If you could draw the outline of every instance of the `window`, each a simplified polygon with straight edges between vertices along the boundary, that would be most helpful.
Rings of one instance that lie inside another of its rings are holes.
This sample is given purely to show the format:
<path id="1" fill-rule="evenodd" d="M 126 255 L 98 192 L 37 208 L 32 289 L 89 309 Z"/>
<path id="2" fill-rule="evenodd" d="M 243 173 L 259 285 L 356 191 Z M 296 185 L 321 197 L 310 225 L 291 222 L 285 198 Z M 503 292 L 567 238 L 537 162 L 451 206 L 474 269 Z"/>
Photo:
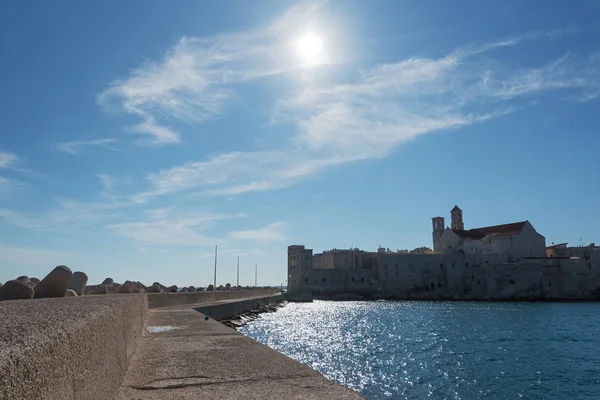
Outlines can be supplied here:
<path id="1" fill-rule="evenodd" d="M 509 282 L 509 284 L 514 285 L 515 284 L 515 280 L 511 279 L 507 282 Z"/>
<path id="2" fill-rule="evenodd" d="M 355 278 L 353 276 L 352 281 L 353 282 L 355 282 Z"/>
<path id="3" fill-rule="evenodd" d="M 435 285 L 432 281 L 431 286 L 431 290 L 435 290 Z"/>
<path id="4" fill-rule="evenodd" d="M 444 286 L 440 283 L 438 283 L 437 286 L 438 288 L 442 288 Z"/>
<path id="5" fill-rule="evenodd" d="M 305 283 L 308 283 L 308 278 L 305 278 Z"/>
<path id="6" fill-rule="evenodd" d="M 474 273 L 472 276 L 472 281 L 474 281 Z"/>
<path id="7" fill-rule="evenodd" d="M 444 264 L 442 263 L 440 263 L 440 269 L 443 270 L 444 266 Z"/>
<path id="8" fill-rule="evenodd" d="M 398 276 L 398 272 L 397 270 L 395 274 L 396 276 L 397 278 Z"/>
<path id="9" fill-rule="evenodd" d="M 479 281 L 476 283 L 479 285 L 482 283 Z"/>
<path id="10" fill-rule="evenodd" d="M 364 278 L 361 278 L 361 283 L 364 283 Z"/>
<path id="11" fill-rule="evenodd" d="M 548 281 L 548 286 L 551 287 L 551 281 Z"/>
<path id="12" fill-rule="evenodd" d="M 469 267 L 469 263 L 467 263 L 469 262 L 465 263 L 465 268 L 468 268 Z"/>
<path id="13" fill-rule="evenodd" d="M 325 277 L 321 280 L 325 283 L 326 282 L 326 278 Z"/>
<path id="14" fill-rule="evenodd" d="M 455 264 L 453 261 L 452 263 L 452 268 L 456 267 L 455 266 Z"/>
<path id="15" fill-rule="evenodd" d="M 395 269 L 398 269 L 398 265 L 399 264 L 395 263 Z"/>

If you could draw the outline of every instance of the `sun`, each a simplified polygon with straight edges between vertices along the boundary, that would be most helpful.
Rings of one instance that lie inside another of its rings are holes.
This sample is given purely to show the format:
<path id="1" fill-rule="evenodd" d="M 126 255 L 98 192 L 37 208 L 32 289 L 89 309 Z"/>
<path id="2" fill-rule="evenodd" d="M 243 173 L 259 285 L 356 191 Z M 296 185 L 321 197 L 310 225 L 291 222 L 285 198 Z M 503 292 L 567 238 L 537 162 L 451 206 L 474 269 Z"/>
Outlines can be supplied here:
<path id="1" fill-rule="evenodd" d="M 321 38 L 317 35 L 313 33 L 306 33 L 297 40 L 295 44 L 297 53 L 302 62 L 306 64 L 314 64 L 318 63 L 318 61 L 323 51 L 323 47 Z"/>

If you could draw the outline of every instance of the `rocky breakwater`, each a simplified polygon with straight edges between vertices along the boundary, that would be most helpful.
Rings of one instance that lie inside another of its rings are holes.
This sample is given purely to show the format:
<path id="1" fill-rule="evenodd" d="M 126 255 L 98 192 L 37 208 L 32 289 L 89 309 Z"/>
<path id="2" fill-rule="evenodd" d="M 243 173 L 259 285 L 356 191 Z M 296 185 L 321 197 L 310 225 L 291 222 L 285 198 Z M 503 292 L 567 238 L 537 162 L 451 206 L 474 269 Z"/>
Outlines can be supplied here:
<path id="1" fill-rule="evenodd" d="M 168 293 L 204 291 L 204 287 L 186 286 L 180 287 L 176 285 L 167 286 L 155 281 L 152 285 L 147 286 L 138 281 L 127 280 L 123 283 L 117 283 L 110 277 L 103 280 L 99 285 L 88 285 L 88 277 L 86 273 L 79 271 L 72 272 L 69 267 L 62 265 L 56 267 L 41 280 L 33 277 L 20 276 L 15 279 L 0 284 L 0 301 L 11 300 L 21 300 L 45 298 L 74 297 L 92 295 L 127 294 L 148 293 Z M 224 286 L 219 286 L 216 291 L 223 291 L 248 290 L 252 288 L 233 287 L 228 283 Z M 213 286 L 209 285 L 207 291 L 215 291 Z"/>
<path id="2" fill-rule="evenodd" d="M 285 302 L 281 303 L 275 304 L 270 304 L 248 312 L 240 314 L 235 317 L 228 319 L 220 321 L 223 324 L 229 327 L 236 329 L 243 326 L 248 323 L 260 318 L 260 315 L 264 313 L 269 313 L 276 312 L 278 308 L 285 306 Z"/>

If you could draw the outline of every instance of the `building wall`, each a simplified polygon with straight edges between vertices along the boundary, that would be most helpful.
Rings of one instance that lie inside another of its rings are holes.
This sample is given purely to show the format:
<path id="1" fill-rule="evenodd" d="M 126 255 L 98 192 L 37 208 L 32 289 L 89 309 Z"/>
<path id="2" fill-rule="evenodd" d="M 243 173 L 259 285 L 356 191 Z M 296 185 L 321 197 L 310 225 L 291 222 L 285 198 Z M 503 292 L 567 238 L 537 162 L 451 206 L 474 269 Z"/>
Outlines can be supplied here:
<path id="1" fill-rule="evenodd" d="M 537 232 L 530 223 L 526 223 L 521 232 L 513 236 L 511 246 L 509 253 L 514 260 L 517 260 L 522 257 L 546 257 L 546 250 L 545 237 Z"/>
<path id="2" fill-rule="evenodd" d="M 307 249 L 302 245 L 288 246 L 288 291 L 293 292 L 302 292 L 304 289 L 302 284 L 303 280 L 303 276 L 309 274 L 313 269 L 312 260 L 313 262 L 313 249 Z"/>
<path id="3" fill-rule="evenodd" d="M 476 262 L 476 256 L 461 254 L 413 254 L 379 253 L 379 285 L 382 292 L 395 296 L 420 298 L 439 297 L 450 297 L 464 293 L 464 269 Z"/>
<path id="4" fill-rule="evenodd" d="M 304 290 L 319 294 L 327 294 L 346 293 L 350 292 L 355 293 L 372 293 L 377 291 L 378 285 L 374 282 L 371 270 L 365 269 L 352 270 L 330 269 L 314 269 L 303 275 L 302 284 Z"/>
<path id="5" fill-rule="evenodd" d="M 464 254 L 454 253 L 437 253 L 423 254 L 380 250 L 376 253 L 359 252 L 360 262 L 352 261 L 352 268 L 342 252 L 327 255 L 338 268 L 314 268 L 312 250 L 299 246 L 289 246 L 288 251 L 289 291 L 310 291 L 314 293 L 345 293 L 350 292 L 413 299 L 467 299 L 515 300 L 536 298 L 543 299 L 577 299 L 600 298 L 600 252 L 593 249 L 576 248 L 582 258 L 552 258 L 540 257 L 528 259 L 521 258 L 519 262 L 512 262 L 517 255 L 530 254 L 533 248 L 537 253 L 542 242 L 535 232 L 527 232 L 516 240 L 511 240 L 510 251 L 503 253 Z M 353 268 L 356 264 L 363 268 Z M 519 248 L 519 242 L 525 243 Z"/>
<path id="6" fill-rule="evenodd" d="M 315 269 L 345 269 L 343 270 L 359 269 L 363 268 L 363 261 L 367 252 L 359 250 L 347 249 L 349 250 L 339 250 L 335 249 L 333 250 L 327 251 L 313 256 L 313 265 Z"/>

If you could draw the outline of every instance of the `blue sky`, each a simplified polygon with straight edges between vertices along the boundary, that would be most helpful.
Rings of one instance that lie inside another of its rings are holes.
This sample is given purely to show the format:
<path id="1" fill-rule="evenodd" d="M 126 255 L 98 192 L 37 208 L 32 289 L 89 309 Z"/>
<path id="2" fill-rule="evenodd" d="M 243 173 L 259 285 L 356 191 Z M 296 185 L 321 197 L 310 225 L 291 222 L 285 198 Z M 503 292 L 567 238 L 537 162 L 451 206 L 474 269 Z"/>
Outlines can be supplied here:
<path id="1" fill-rule="evenodd" d="M 212 283 L 214 244 L 219 244 L 219 283 L 235 282 L 237 256 L 241 258 L 241 284 L 253 284 L 255 263 L 259 265 L 259 284 L 278 284 L 286 280 L 286 245 L 302 243 L 316 250 L 354 246 L 374 250 L 379 245 L 396 249 L 431 245 L 431 216 L 447 216 L 456 203 L 463 209 L 467 228 L 528 219 L 549 242 L 587 243 L 600 240 L 598 200 L 600 193 L 600 123 L 600 4 L 596 1 L 501 1 L 358 1 L 302 2 L 270 1 L 176 2 L 131 0 L 95 2 L 3 2 L 0 14 L 0 282 L 23 274 L 41 277 L 57 263 L 87 272 L 93 284 L 106 277 L 183 285 Z"/>

